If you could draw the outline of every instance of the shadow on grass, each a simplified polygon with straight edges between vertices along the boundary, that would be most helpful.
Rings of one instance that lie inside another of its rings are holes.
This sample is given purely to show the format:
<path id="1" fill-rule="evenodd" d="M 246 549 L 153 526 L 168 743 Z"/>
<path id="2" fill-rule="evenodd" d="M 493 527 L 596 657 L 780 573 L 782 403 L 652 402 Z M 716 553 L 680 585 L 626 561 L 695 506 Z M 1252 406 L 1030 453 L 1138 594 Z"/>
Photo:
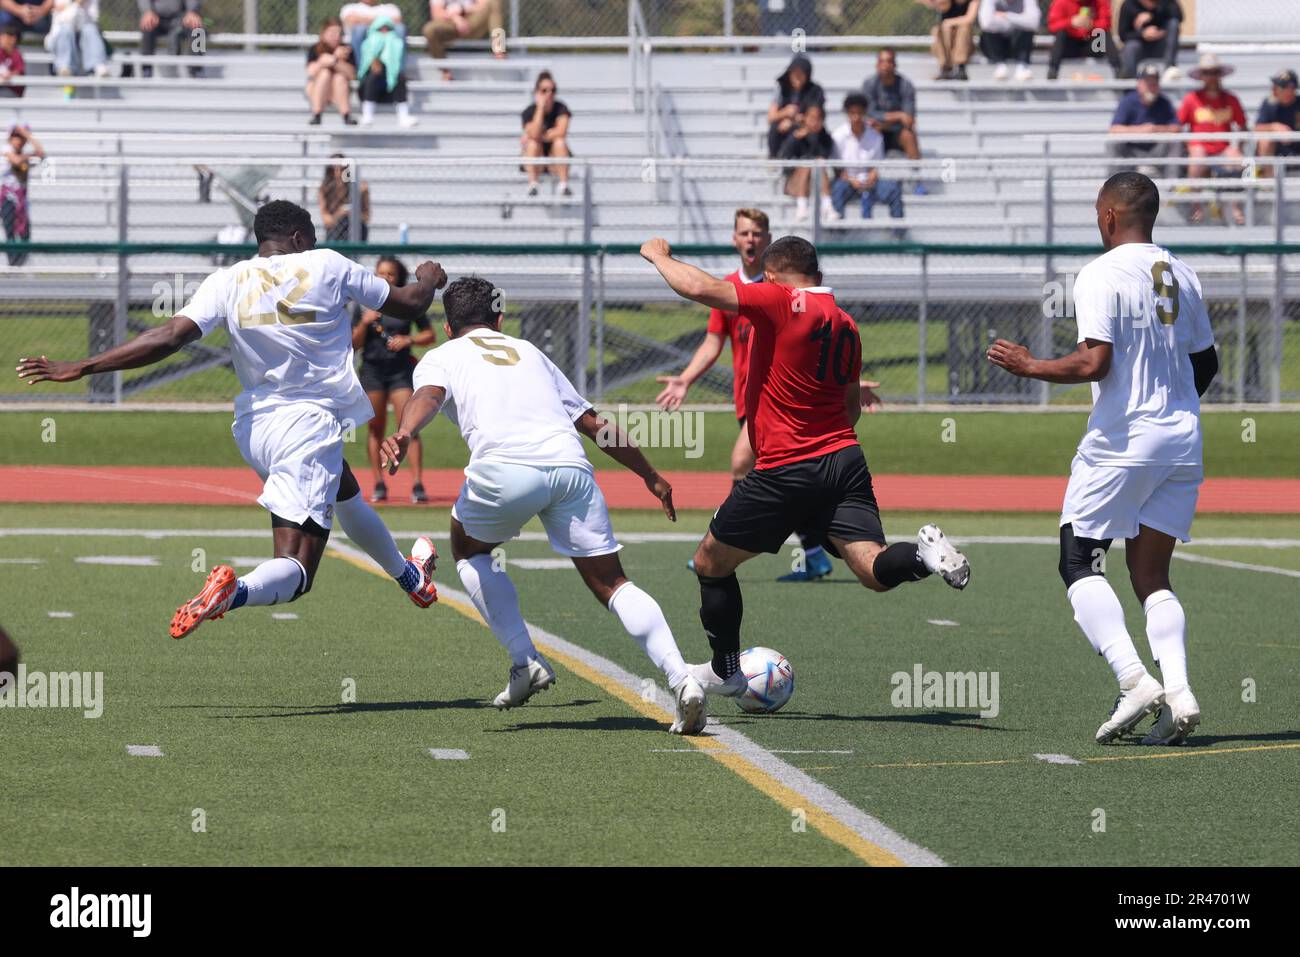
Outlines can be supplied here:
<path id="1" fill-rule="evenodd" d="M 723 724 L 729 726 L 750 724 L 767 721 L 801 721 L 805 720 L 886 723 L 896 723 L 928 725 L 970 730 L 995 731 L 1011 731 L 1024 730 L 985 724 L 978 714 L 939 711 L 901 712 L 879 715 L 848 715 L 829 713 L 817 713 L 793 711 L 784 711 L 777 714 L 748 716 L 742 715 L 717 719 Z"/>
<path id="2" fill-rule="evenodd" d="M 1212 748 L 1217 746 L 1237 744 L 1255 744 L 1266 745 L 1272 743 L 1300 742 L 1300 730 L 1243 734 L 1204 735 L 1194 732 L 1183 745 L 1169 746 L 1174 751 L 1190 751 L 1202 748 Z M 1136 747 L 1150 751 L 1152 746 L 1141 744 L 1141 738 L 1146 729 L 1144 725 L 1141 734 L 1132 734 L 1112 743 L 1106 747 Z"/>
<path id="3" fill-rule="evenodd" d="M 266 713 L 252 714 L 218 714 L 209 716 L 215 719 L 260 719 L 317 716 L 335 716 L 355 714 L 407 711 L 468 710 L 492 709 L 490 700 L 461 698 L 447 701 L 409 701 L 345 703 L 326 705 L 285 705 L 275 704 L 241 705 L 218 704 L 204 705 L 170 705 L 168 709 L 198 709 L 224 711 L 258 711 Z M 599 703 L 594 699 L 576 699 L 572 701 L 543 704 L 530 704 L 529 708 L 550 708 L 584 706 Z"/>
<path id="4" fill-rule="evenodd" d="M 665 724 L 643 716 L 603 716 L 588 720 L 521 722 L 500 728 L 483 730 L 488 733 L 512 733 L 526 731 L 567 730 L 588 731 L 664 731 Z"/>

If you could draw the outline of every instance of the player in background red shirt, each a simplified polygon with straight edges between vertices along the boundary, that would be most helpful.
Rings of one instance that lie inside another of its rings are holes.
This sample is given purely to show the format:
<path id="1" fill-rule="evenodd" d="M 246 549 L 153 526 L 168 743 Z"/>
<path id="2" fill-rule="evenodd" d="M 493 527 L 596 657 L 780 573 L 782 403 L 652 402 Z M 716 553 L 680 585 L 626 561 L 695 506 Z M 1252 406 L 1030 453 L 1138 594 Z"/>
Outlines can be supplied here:
<path id="1" fill-rule="evenodd" d="M 709 315 L 706 335 L 681 375 L 657 377 L 665 386 L 655 401 L 668 412 L 681 407 L 689 389 L 717 360 L 729 340 L 731 345 L 733 370 L 733 402 L 740 428 L 731 455 L 732 484 L 739 483 L 754 466 L 755 458 L 748 434 L 744 397 L 748 366 L 751 329 L 749 321 L 733 313 L 712 308 Z M 761 209 L 741 207 L 734 214 L 732 242 L 740 256 L 740 268 L 726 277 L 729 282 L 747 284 L 763 281 L 762 257 L 771 241 L 768 216 Z M 801 550 L 791 572 L 780 577 L 777 581 L 800 582 L 821 579 L 832 571 L 832 563 L 821 543 L 798 530 Z M 880 408 L 880 401 L 872 390 L 880 383 L 862 382 L 862 408 L 873 413 Z M 693 561 L 687 565 L 694 571 Z"/>
<path id="2" fill-rule="evenodd" d="M 1188 72 L 1191 78 L 1202 82 L 1202 88 L 1187 93 L 1178 110 L 1178 121 L 1192 133 L 1225 133 L 1248 128 L 1242 104 L 1236 96 L 1222 88 L 1222 78 L 1233 72 L 1233 67 L 1221 64 L 1214 52 L 1201 55 L 1197 68 Z M 1204 161 L 1212 158 L 1214 168 L 1226 170 L 1233 175 L 1240 175 L 1243 154 L 1236 144 L 1225 138 L 1189 141 L 1187 145 L 1189 159 L 1203 162 L 1189 164 L 1188 176 L 1193 179 L 1209 177 L 1212 165 Z M 1241 201 L 1231 204 L 1233 220 L 1237 226 L 1245 225 L 1245 216 Z M 1190 209 L 1189 218 L 1193 224 L 1204 220 L 1204 208 L 1198 203 Z"/>
<path id="3" fill-rule="evenodd" d="M 923 526 L 915 542 L 886 544 L 869 472 L 853 426 L 861 414 L 861 342 L 855 321 L 836 305 L 832 291 L 823 285 L 815 246 L 791 235 L 772 243 L 763 255 L 764 283 L 740 284 L 721 279 L 674 259 L 665 239 L 649 239 L 640 251 L 680 296 L 749 320 L 752 328 L 744 404 L 747 428 L 757 461 L 716 512 L 693 560 L 701 591 L 701 620 L 713 651 L 713 660 L 690 668 L 707 692 L 736 696 L 747 687 L 739 663 L 742 598 L 735 568 L 761 552 L 777 553 L 795 527 L 806 529 L 846 562 L 865 587 L 879 592 L 938 572 L 951 587 L 965 588 L 971 566 L 934 525 Z"/>

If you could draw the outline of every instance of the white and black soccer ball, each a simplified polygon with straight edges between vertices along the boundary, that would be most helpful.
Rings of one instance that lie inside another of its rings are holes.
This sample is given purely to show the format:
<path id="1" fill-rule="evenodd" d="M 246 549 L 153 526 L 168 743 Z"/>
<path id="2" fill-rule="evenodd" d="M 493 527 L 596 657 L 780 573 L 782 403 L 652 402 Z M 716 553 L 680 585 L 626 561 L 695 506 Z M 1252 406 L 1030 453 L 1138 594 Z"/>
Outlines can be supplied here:
<path id="1" fill-rule="evenodd" d="M 736 700 L 741 710 L 750 713 L 773 713 L 781 709 L 790 699 L 794 692 L 795 682 L 793 667 L 785 656 L 772 649 L 764 647 L 754 647 L 742 651 L 740 657 L 740 669 L 747 680 L 747 689 Z"/>

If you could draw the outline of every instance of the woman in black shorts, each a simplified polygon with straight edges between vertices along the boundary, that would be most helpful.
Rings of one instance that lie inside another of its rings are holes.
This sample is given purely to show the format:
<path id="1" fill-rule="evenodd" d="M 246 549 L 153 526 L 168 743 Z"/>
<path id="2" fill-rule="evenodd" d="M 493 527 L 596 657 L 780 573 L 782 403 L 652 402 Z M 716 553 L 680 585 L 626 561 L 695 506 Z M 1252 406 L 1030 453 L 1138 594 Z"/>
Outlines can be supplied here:
<path id="1" fill-rule="evenodd" d="M 436 335 L 427 316 L 413 321 L 384 316 L 375 311 L 365 310 L 354 314 L 352 340 L 354 349 L 362 354 L 359 379 L 372 404 L 374 415 L 369 424 L 368 455 L 374 479 L 373 503 L 387 500 L 387 489 L 380 466 L 379 449 L 385 434 L 387 405 L 391 402 L 396 420 L 400 422 L 405 406 L 413 391 L 413 371 L 417 361 L 410 347 L 430 345 L 436 341 Z M 375 273 L 397 287 L 405 285 L 409 274 L 406 268 L 396 257 L 382 257 L 376 267 Z M 413 502 L 422 503 L 428 500 L 422 481 L 422 445 L 418 438 L 413 440 L 410 457 L 414 468 Z"/>

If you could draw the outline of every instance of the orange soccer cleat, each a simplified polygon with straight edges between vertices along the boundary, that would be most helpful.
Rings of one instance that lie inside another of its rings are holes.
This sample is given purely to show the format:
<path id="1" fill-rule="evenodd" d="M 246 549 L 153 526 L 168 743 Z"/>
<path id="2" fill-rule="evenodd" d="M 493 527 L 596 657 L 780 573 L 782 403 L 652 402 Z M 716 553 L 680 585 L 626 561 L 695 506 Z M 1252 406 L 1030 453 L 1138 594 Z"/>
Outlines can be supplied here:
<path id="1" fill-rule="evenodd" d="M 432 577 L 436 566 L 437 552 L 432 540 L 425 535 L 415 541 L 408 559 L 420 568 L 422 579 L 420 585 L 408 594 L 411 600 L 419 607 L 426 608 L 437 601 L 437 589 Z"/>
<path id="2" fill-rule="evenodd" d="M 202 589 L 195 597 L 177 609 L 171 621 L 170 634 L 173 639 L 180 639 L 192 633 L 203 621 L 221 618 L 228 609 L 237 589 L 237 578 L 233 569 L 225 565 L 217 565 L 209 574 Z"/>

